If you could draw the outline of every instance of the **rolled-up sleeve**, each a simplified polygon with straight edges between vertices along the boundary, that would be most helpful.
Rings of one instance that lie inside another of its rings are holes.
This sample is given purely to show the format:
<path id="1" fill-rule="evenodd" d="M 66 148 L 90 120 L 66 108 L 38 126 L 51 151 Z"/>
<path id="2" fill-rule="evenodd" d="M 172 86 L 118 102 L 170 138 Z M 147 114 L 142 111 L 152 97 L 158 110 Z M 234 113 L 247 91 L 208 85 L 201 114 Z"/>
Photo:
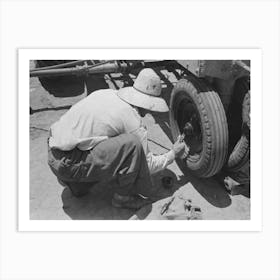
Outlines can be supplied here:
<path id="1" fill-rule="evenodd" d="M 175 157 L 174 151 L 172 150 L 166 153 L 159 155 L 155 155 L 151 152 L 150 151 L 148 147 L 148 142 L 147 131 L 145 127 L 141 126 L 141 127 L 131 133 L 138 137 L 143 147 L 146 157 L 149 169 L 151 174 L 153 174 L 165 169 L 166 167 L 174 161 Z"/>

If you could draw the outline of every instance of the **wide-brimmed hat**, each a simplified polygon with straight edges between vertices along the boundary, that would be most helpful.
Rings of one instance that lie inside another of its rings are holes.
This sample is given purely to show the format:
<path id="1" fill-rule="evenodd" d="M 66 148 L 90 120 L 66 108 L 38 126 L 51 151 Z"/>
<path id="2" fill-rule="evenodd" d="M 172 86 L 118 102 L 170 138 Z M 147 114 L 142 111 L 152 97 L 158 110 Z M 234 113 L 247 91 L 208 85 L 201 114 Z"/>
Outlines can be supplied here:
<path id="1" fill-rule="evenodd" d="M 139 107 L 152 111 L 161 112 L 165 112 L 170 111 L 164 99 L 160 97 L 161 93 L 161 83 L 160 79 L 156 73 L 150 68 L 145 68 L 139 73 L 132 87 L 125 87 L 120 89 L 117 94 L 121 99 L 130 104 Z"/>

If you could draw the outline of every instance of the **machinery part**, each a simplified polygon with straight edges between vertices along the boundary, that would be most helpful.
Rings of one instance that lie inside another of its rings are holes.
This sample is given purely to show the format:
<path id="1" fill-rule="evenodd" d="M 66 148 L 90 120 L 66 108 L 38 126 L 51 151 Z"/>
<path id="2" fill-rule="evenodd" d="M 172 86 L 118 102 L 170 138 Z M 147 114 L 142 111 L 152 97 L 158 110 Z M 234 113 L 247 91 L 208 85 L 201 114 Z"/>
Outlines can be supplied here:
<path id="1" fill-rule="evenodd" d="M 218 78 L 224 80 L 235 80 L 241 77 L 250 75 L 250 61 L 248 60 L 191 60 L 178 60 L 179 63 L 189 71 L 196 76 L 202 78 L 210 77 L 213 78 Z"/>
<path id="2" fill-rule="evenodd" d="M 59 68 L 55 69 L 47 67 L 41 67 L 30 71 L 30 77 L 49 77 L 66 76 L 75 75 L 79 76 L 84 75 L 95 73 L 98 74 L 103 73 L 107 73 L 116 72 L 117 69 L 125 69 L 127 68 L 127 64 L 123 63 L 118 64 L 117 62 L 108 61 L 104 61 L 104 62 L 97 63 L 92 65 L 88 65 L 80 66 L 76 65 L 76 67 L 66 68 Z M 37 63 L 39 62 L 40 63 L 45 61 L 37 61 Z M 64 65 L 66 64 L 65 62 Z"/>
<path id="3" fill-rule="evenodd" d="M 240 79 L 236 81 L 234 88 L 232 100 L 229 106 L 228 115 L 228 123 L 230 140 L 229 143 L 229 155 L 227 163 L 226 168 L 232 172 L 236 172 L 242 169 L 249 162 L 250 156 L 250 91 L 249 93 L 250 85 L 250 80 L 246 77 Z"/>
<path id="4" fill-rule="evenodd" d="M 250 158 L 250 145 L 248 137 L 244 135 L 243 134 L 235 146 L 234 149 L 230 155 L 230 156 L 227 163 L 227 168 L 231 170 L 229 171 L 236 172 L 242 169 L 248 162 Z"/>
<path id="5" fill-rule="evenodd" d="M 67 64 L 77 62 L 74 60 L 35 60 L 35 64 L 36 68 L 30 71 L 36 71 L 38 69 L 50 69 L 55 66 L 65 65 L 67 62 Z"/>
<path id="6" fill-rule="evenodd" d="M 172 188 L 174 185 L 174 179 L 170 176 L 165 176 L 161 178 L 161 182 L 163 187 L 167 189 Z"/>
<path id="7" fill-rule="evenodd" d="M 227 175 L 224 179 L 224 185 L 227 191 L 231 194 L 232 194 L 232 193 L 236 187 L 240 186 L 241 184 L 232 178 L 228 176 Z"/>
<path id="8" fill-rule="evenodd" d="M 38 63 L 47 62 L 48 64 L 51 63 L 56 63 L 54 64 L 49 65 L 51 66 L 46 66 L 38 68 L 38 67 L 34 69 L 30 70 L 30 72 L 42 70 L 56 69 L 61 68 L 73 66 L 84 64 L 87 60 L 81 60 L 66 62 L 60 63 L 60 61 L 58 60 L 52 60 L 54 61 L 49 60 L 43 61 L 42 60 Z"/>
<path id="9" fill-rule="evenodd" d="M 250 197 L 250 178 L 245 178 L 235 177 L 233 178 L 229 176 L 226 176 L 223 181 L 225 188 L 229 193 L 231 196 L 238 195 L 242 194 L 248 197 Z"/>
<path id="10" fill-rule="evenodd" d="M 218 94 L 209 88 L 203 80 L 190 76 L 178 81 L 172 92 L 170 102 L 170 126 L 174 142 L 183 131 L 187 124 L 188 127 L 193 126 L 190 130 L 193 134 L 185 137 L 184 142 L 190 147 L 189 156 L 183 160 L 189 170 L 197 176 L 202 177 L 210 177 L 216 174 L 221 169 L 225 162 L 227 154 L 228 142 L 228 131 L 226 117 L 224 109 Z"/>
<path id="11" fill-rule="evenodd" d="M 169 60 L 158 61 L 124 60 L 108 60 L 97 63 L 90 65 L 85 64 L 85 61 L 69 61 L 41 60 L 36 61 L 36 69 L 30 70 L 30 77 L 50 77 L 78 75 L 78 76 L 92 74 L 105 74 L 121 72 L 130 72 L 133 70 L 145 68 L 166 68 L 179 69 L 183 68 L 175 61 Z"/>
<path id="12" fill-rule="evenodd" d="M 184 142 L 185 141 L 185 137 L 187 136 L 189 137 L 187 138 L 192 137 L 195 135 L 194 127 L 193 129 L 193 124 L 191 122 L 187 122 L 183 128 L 182 131 L 183 133 L 179 136 L 180 138 L 180 142 Z M 183 155 L 180 156 L 181 160 L 186 159 L 189 153 L 189 146 L 186 145 L 186 141 Z"/>
<path id="13" fill-rule="evenodd" d="M 63 97 L 76 96 L 82 94 L 84 91 L 84 79 L 80 77 L 72 76 L 63 76 L 59 77 L 53 76 L 50 77 L 37 75 L 38 73 L 46 71 L 56 71 L 59 69 L 49 69 L 47 68 L 52 67 L 58 65 L 65 65 L 67 62 L 68 66 L 66 67 L 72 67 L 68 64 L 76 61 L 66 60 L 35 60 L 35 69 L 30 71 L 30 77 L 38 77 L 40 82 L 44 89 L 54 96 L 59 97 Z M 49 70 L 37 70 L 38 69 L 47 69 Z M 68 70 L 69 68 L 62 68 Z"/>
<path id="14" fill-rule="evenodd" d="M 182 138 L 185 138 L 187 136 L 193 136 L 195 132 L 194 129 L 193 125 L 191 121 L 187 122 L 183 128 L 183 134 L 181 135 L 185 136 Z"/>
<path id="15" fill-rule="evenodd" d="M 246 124 L 250 129 L 250 91 L 248 91 L 245 95 L 242 106 L 242 118 L 243 124 Z"/>

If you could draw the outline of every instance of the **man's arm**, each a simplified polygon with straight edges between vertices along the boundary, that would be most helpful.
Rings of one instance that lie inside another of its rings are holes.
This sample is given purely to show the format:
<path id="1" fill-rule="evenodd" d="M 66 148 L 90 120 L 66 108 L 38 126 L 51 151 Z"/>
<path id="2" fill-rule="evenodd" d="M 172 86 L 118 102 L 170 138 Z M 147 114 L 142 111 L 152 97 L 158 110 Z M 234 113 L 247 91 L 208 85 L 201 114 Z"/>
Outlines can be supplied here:
<path id="1" fill-rule="evenodd" d="M 170 151 L 164 154 L 159 155 L 155 155 L 150 152 L 146 155 L 146 157 L 149 169 L 151 174 L 153 174 L 165 169 L 165 168 L 173 162 L 175 158 L 175 154 L 173 150 L 170 150 Z"/>
<path id="2" fill-rule="evenodd" d="M 171 150 L 166 153 L 159 155 L 155 155 L 149 150 L 148 145 L 147 131 L 145 127 L 141 126 L 141 127 L 134 131 L 132 133 L 138 137 L 143 147 L 146 157 L 149 169 L 151 174 L 153 174 L 162 170 L 163 170 L 170 164 L 175 160 L 176 154 L 179 154 L 179 150 L 181 150 L 184 148 L 184 144 L 182 143 L 179 148 L 175 147 L 177 149 L 174 149 L 174 145 Z"/>

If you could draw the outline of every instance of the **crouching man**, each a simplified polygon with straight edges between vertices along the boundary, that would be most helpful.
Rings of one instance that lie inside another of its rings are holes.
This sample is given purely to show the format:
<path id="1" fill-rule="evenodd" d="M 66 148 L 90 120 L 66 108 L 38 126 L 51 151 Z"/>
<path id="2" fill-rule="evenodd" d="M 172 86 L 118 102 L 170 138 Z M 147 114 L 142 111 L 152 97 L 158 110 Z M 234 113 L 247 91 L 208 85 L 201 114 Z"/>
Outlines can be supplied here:
<path id="1" fill-rule="evenodd" d="M 147 131 L 142 122 L 142 118 L 147 111 L 168 112 L 168 107 L 165 101 L 161 97 L 161 83 L 159 78 L 152 69 L 146 68 L 141 71 L 135 81 L 133 87 L 126 87 L 119 90 L 106 89 L 96 91 L 76 104 L 55 123 L 50 128 L 48 163 L 51 169 L 61 183 L 68 186 L 74 195 L 79 196 L 84 194 L 95 183 L 103 181 L 115 180 L 117 186 L 111 203 L 116 207 L 137 209 L 148 203 L 147 197 L 152 186 L 150 175 L 164 169 L 178 157 L 184 153 L 184 144 L 178 140 L 170 151 L 161 155 L 153 155 L 148 148 Z"/>

